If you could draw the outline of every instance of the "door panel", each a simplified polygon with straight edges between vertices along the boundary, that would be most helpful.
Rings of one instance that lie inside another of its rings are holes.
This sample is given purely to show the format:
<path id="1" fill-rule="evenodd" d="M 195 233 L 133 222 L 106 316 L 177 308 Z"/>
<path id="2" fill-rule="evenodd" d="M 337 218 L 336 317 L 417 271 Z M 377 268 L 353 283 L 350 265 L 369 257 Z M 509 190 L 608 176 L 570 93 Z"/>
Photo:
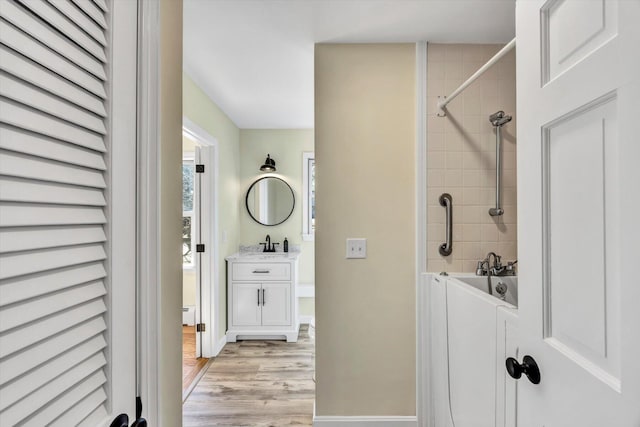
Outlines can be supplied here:
<path id="1" fill-rule="evenodd" d="M 257 326 L 261 325 L 261 288 L 260 284 L 250 283 L 233 283 L 232 307 L 233 321 L 234 325 L 247 326 Z"/>
<path id="2" fill-rule="evenodd" d="M 136 170 L 136 62 L 137 6 L 134 2 L 106 2 L 106 9 L 93 9 L 91 19 L 67 0 L 52 2 L 79 18 L 71 21 L 56 7 L 44 1 L 10 1 L 0 2 L 0 174 L 0 425 L 108 425 L 114 412 L 135 415 L 135 278 L 135 190 Z"/>
<path id="3" fill-rule="evenodd" d="M 619 203 L 616 192 L 620 184 L 618 174 L 618 145 L 615 97 L 607 96 L 593 104 L 563 117 L 543 129 L 543 173 L 544 231 L 545 311 L 545 336 L 549 344 L 573 358 L 598 377 L 608 376 L 607 381 L 619 390 L 620 325 L 619 320 L 619 235 L 618 231 Z M 580 161 L 575 161 L 575 153 L 580 153 Z"/>
<path id="4" fill-rule="evenodd" d="M 264 283 L 262 286 L 263 291 L 262 312 L 262 326 L 285 326 L 291 324 L 290 307 L 290 299 L 291 285 L 286 283 L 282 284 L 278 283 Z"/>
<path id="5" fill-rule="evenodd" d="M 637 137 L 640 133 L 640 58 L 635 52 L 640 38 L 640 1 L 545 1 L 521 1 L 517 3 L 518 168 L 518 196 L 520 357 L 531 354 L 540 366 L 541 383 L 533 386 L 523 375 L 518 387 L 518 426 L 634 427 L 640 424 L 640 372 L 637 361 L 640 357 L 640 331 L 634 325 L 640 324 L 640 313 L 635 306 L 640 296 L 635 269 L 638 256 L 637 242 L 640 237 L 640 193 L 637 186 L 640 181 L 640 148 Z"/>

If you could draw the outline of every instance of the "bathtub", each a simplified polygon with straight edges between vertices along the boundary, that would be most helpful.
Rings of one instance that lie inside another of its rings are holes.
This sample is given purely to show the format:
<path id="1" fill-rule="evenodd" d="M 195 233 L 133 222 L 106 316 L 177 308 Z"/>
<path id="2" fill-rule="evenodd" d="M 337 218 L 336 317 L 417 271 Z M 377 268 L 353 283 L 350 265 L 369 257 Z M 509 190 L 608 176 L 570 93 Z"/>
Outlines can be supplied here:
<path id="1" fill-rule="evenodd" d="M 430 283 L 430 307 L 432 331 L 431 382 L 434 427 L 516 427 L 516 382 L 506 375 L 504 360 L 509 356 L 518 357 L 517 338 L 517 277 L 492 277 L 492 289 L 501 281 L 508 286 L 504 301 L 489 294 L 487 278 L 466 274 L 452 274 L 448 276 L 432 275 Z"/>

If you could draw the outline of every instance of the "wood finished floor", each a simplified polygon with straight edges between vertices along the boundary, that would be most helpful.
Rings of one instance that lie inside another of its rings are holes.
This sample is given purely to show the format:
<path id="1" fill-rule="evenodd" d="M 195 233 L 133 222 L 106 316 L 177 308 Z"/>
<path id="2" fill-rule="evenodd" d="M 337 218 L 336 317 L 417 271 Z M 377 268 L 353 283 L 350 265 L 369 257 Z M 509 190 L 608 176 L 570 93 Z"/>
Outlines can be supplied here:
<path id="1" fill-rule="evenodd" d="M 283 341 L 240 341 L 236 343 L 228 343 L 218 356 L 213 360 L 205 374 L 193 390 L 183 406 L 183 427 L 236 426 L 267 427 L 272 426 L 311 426 L 315 388 L 313 379 L 314 371 L 314 339 L 309 333 L 307 325 L 302 325 L 297 343 L 287 343 Z"/>
<path id="2" fill-rule="evenodd" d="M 207 363 L 209 359 L 207 358 L 197 358 L 195 354 L 196 352 L 196 347 L 195 326 L 191 326 L 183 325 L 183 357 L 182 368 L 183 372 L 182 389 L 184 393 L 195 379 L 200 371 Z"/>

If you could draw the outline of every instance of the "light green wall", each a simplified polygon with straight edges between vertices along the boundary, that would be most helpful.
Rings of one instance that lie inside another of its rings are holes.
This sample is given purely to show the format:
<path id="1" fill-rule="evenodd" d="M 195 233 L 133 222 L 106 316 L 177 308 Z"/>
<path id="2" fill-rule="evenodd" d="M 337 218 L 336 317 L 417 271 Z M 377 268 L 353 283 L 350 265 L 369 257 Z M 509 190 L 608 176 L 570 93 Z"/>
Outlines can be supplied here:
<path id="1" fill-rule="evenodd" d="M 268 233 L 272 240 L 281 244 L 286 236 L 291 244 L 301 245 L 301 254 L 299 260 L 299 276 L 298 280 L 300 284 L 314 284 L 315 270 L 315 260 L 314 241 L 302 241 L 302 152 L 314 151 L 314 131 L 293 129 L 242 129 L 240 133 L 240 193 L 239 198 L 241 214 L 240 223 L 240 244 L 253 245 L 264 241 Z M 296 198 L 294 211 L 287 221 L 277 226 L 264 226 L 257 223 L 248 215 L 245 205 L 246 192 L 253 181 L 268 174 L 259 171 L 259 166 L 263 164 L 268 153 L 276 162 L 277 173 L 269 175 L 281 177 L 293 188 Z M 300 316 L 314 316 L 314 298 L 299 298 L 299 312 Z"/>
<path id="2" fill-rule="evenodd" d="M 240 130 L 229 118 L 193 81 L 188 75 L 183 73 L 183 107 L 185 116 L 216 138 L 218 142 L 219 192 L 219 223 L 220 241 L 218 282 L 220 289 L 220 298 L 217 310 L 218 331 L 221 337 L 226 331 L 226 281 L 224 257 L 236 252 L 239 244 L 256 244 L 264 240 L 266 234 L 270 234 L 273 241 L 282 242 L 286 236 L 291 244 L 301 245 L 299 283 L 304 284 L 314 284 L 314 242 L 304 242 L 301 237 L 302 231 L 301 195 L 302 191 L 302 152 L 314 150 L 314 130 Z M 263 162 L 268 152 L 277 162 L 277 174 L 291 185 L 296 196 L 296 207 L 291 217 L 280 226 L 266 227 L 256 223 L 249 217 L 244 204 L 246 192 L 251 182 L 264 174 L 259 171 L 259 167 Z M 300 315 L 309 316 L 314 315 L 314 298 L 300 298 Z M 191 283 L 193 279 L 187 272 L 184 278 L 186 286 L 183 296 L 185 300 L 192 300 Z"/>
<path id="3" fill-rule="evenodd" d="M 238 248 L 239 237 L 238 232 L 240 228 L 238 195 L 239 191 L 240 149 L 240 132 L 238 128 L 220 108 L 212 102 L 208 96 L 199 88 L 187 74 L 183 73 L 183 114 L 218 140 L 218 216 L 218 225 L 220 234 L 218 260 L 219 270 L 218 275 L 219 297 L 218 307 L 214 309 L 214 315 L 217 315 L 218 335 L 223 336 L 226 331 L 226 286 L 225 257 L 236 252 Z"/>
<path id="4" fill-rule="evenodd" d="M 314 150 L 314 130 L 240 130 L 240 190 L 239 202 L 241 207 L 240 226 L 240 244 L 247 245 L 254 245 L 264 241 L 267 234 L 271 236 L 272 241 L 279 242 L 281 247 L 283 241 L 286 236 L 291 244 L 301 245 L 301 253 L 299 261 L 299 284 L 314 284 L 314 241 L 302 241 L 302 152 Z M 294 212 L 284 223 L 276 226 L 266 226 L 259 224 L 252 219 L 246 211 L 245 202 L 246 192 L 254 180 L 267 175 L 278 176 L 287 182 L 292 188 L 295 194 L 295 205 Z M 271 174 L 266 174 L 258 169 L 263 164 L 268 152 L 276 162 L 277 173 Z"/>

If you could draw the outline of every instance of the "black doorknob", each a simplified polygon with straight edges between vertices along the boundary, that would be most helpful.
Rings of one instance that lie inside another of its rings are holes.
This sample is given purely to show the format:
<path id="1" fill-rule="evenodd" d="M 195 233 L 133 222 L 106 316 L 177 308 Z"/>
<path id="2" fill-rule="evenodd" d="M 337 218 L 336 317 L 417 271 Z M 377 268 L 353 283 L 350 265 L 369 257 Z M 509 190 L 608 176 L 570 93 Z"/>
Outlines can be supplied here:
<path id="1" fill-rule="evenodd" d="M 512 378 L 517 379 L 521 378 L 522 374 L 524 373 L 532 384 L 540 384 L 540 371 L 536 362 L 530 355 L 524 356 L 522 364 L 518 363 L 516 359 L 510 357 L 506 359 L 506 368 L 508 373 Z"/>
<path id="2" fill-rule="evenodd" d="M 129 423 L 129 418 L 127 414 L 119 414 L 112 422 L 109 427 L 128 427 Z"/>

